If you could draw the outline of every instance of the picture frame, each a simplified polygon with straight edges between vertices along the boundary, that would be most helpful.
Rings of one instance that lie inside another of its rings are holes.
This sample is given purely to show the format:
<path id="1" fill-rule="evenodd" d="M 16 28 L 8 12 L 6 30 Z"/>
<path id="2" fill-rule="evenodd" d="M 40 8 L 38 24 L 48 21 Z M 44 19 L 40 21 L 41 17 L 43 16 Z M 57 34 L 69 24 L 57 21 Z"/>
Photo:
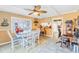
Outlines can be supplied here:
<path id="1" fill-rule="evenodd" d="M 25 31 L 31 31 L 32 29 L 32 21 L 29 19 L 21 18 L 15 17 L 11 17 L 11 32 L 14 33 L 15 33 L 15 23 L 17 23 L 19 27 Z"/>

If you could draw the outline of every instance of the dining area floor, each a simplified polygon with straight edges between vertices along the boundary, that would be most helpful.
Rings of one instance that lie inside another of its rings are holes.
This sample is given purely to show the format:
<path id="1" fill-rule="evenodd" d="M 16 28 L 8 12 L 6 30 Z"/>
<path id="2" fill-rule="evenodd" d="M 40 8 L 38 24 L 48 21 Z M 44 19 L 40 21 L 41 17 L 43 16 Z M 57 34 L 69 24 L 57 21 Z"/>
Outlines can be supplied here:
<path id="1" fill-rule="evenodd" d="M 53 41 L 50 37 L 41 37 L 38 42 L 38 44 L 33 47 L 27 48 L 23 48 L 19 46 L 14 49 L 14 51 L 12 51 L 11 46 L 11 44 L 6 45 L 4 46 L 0 46 L 0 53 L 72 53 L 72 51 L 71 51 L 67 48 L 63 48 L 58 45 L 55 43 Z"/>

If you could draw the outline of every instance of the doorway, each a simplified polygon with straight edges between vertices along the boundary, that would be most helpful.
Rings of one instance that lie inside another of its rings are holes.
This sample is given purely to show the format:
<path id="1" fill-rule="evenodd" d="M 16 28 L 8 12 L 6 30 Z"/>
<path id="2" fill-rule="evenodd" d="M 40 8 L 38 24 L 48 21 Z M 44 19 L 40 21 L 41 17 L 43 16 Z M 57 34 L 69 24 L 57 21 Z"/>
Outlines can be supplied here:
<path id="1" fill-rule="evenodd" d="M 52 29 L 53 39 L 55 42 L 59 41 L 58 37 L 59 39 L 59 33 L 60 35 L 60 37 L 62 33 L 60 34 L 59 32 L 59 28 L 61 33 L 62 31 L 62 20 L 60 19 L 55 19 L 57 20 L 52 20 Z"/>

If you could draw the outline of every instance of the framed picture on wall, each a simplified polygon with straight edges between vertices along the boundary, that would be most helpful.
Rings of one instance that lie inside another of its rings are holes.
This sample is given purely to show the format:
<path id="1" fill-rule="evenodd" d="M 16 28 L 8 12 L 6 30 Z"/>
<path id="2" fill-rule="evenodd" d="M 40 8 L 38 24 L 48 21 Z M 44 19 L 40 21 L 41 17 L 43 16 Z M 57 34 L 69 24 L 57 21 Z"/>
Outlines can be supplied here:
<path id="1" fill-rule="evenodd" d="M 31 31 L 32 29 L 32 23 L 30 19 L 19 18 L 15 17 L 11 17 L 11 29 L 12 33 L 15 32 L 16 32 L 16 28 L 18 28 L 19 31 L 24 31 L 22 32 L 27 31 Z"/>
<path id="2" fill-rule="evenodd" d="M 72 20 L 66 20 L 65 24 L 66 22 L 66 33 L 72 32 L 73 22 Z"/>
<path id="3" fill-rule="evenodd" d="M 0 29 L 1 31 L 5 31 L 10 30 L 11 24 L 11 20 L 6 17 L 2 17 L 4 18 L 0 18 Z"/>
<path id="4" fill-rule="evenodd" d="M 73 24 L 72 20 L 67 20 L 66 23 L 67 28 L 68 27 L 72 27 L 72 22 Z"/>

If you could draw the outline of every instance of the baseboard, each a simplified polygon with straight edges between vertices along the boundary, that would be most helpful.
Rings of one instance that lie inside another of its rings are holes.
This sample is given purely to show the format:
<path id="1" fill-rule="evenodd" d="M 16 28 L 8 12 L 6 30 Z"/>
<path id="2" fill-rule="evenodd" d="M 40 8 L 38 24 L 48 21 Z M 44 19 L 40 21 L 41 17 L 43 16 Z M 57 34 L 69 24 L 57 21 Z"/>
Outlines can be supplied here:
<path id="1" fill-rule="evenodd" d="M 5 45 L 11 43 L 11 41 L 3 43 L 1 43 L 0 46 Z"/>

